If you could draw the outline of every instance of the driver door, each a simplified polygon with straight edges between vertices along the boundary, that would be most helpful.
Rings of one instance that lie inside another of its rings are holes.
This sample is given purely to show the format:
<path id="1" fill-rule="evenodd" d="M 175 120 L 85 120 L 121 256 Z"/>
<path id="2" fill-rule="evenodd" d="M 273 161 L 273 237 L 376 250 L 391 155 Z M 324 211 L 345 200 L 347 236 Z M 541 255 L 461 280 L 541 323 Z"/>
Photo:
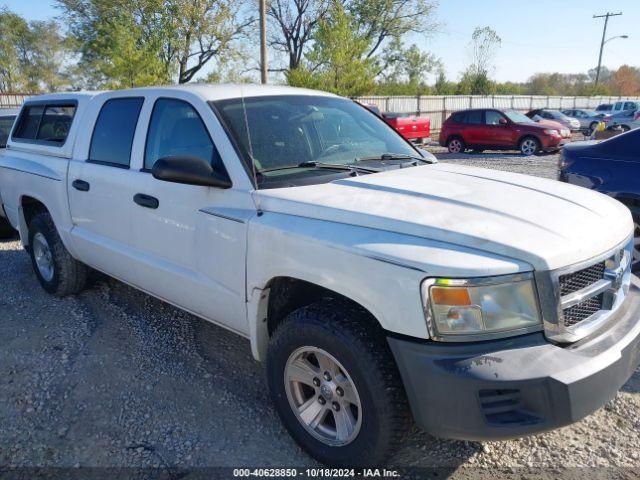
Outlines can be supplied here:
<path id="1" fill-rule="evenodd" d="M 194 156 L 210 161 L 214 169 L 226 173 L 224 164 L 202 117 L 210 112 L 199 112 L 190 102 L 177 98 L 157 98 L 149 118 L 146 142 L 142 156 L 142 169 L 136 173 L 132 189 L 133 197 L 132 222 L 140 261 L 136 265 L 140 286 L 151 293 L 182 308 L 239 332 L 246 332 L 245 297 L 245 262 L 247 219 L 241 215 L 224 214 L 230 211 L 249 212 L 249 208 L 237 208 L 244 204 L 254 206 L 248 193 L 229 189 L 173 183 L 155 179 L 150 172 L 157 159 L 167 157 Z"/>

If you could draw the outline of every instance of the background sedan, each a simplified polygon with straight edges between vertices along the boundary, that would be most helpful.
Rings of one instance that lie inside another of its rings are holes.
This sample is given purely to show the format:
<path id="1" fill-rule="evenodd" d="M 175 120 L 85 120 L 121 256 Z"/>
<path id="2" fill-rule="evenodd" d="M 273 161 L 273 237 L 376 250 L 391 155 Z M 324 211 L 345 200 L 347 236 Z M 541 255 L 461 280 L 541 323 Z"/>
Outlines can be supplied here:
<path id="1" fill-rule="evenodd" d="M 545 109 L 537 109 L 529 112 L 525 115 L 535 121 L 538 121 L 539 119 L 543 119 L 555 121 L 560 123 L 572 131 L 580 131 L 581 127 L 580 122 L 576 119 L 568 116 L 557 110 Z"/>
<path id="2" fill-rule="evenodd" d="M 597 126 L 599 122 L 610 116 L 604 112 L 596 112 L 595 110 L 581 109 L 569 109 L 567 110 L 563 110 L 562 113 L 579 121 L 583 133 L 590 134 Z"/>

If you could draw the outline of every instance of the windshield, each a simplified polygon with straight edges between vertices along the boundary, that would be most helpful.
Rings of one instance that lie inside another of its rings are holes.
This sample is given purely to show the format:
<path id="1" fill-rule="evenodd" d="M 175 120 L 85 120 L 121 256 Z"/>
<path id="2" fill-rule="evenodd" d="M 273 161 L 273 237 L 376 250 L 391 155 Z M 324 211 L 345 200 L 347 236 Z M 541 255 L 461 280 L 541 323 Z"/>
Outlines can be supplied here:
<path id="1" fill-rule="evenodd" d="M 514 110 L 507 110 L 503 112 L 512 122 L 517 123 L 536 123 L 528 117 L 522 113 Z"/>
<path id="2" fill-rule="evenodd" d="M 255 168 L 258 174 L 258 183 L 263 184 L 275 179 L 293 181 L 297 178 L 306 179 L 310 176 L 318 177 L 335 175 L 337 171 L 326 168 L 313 168 L 312 163 L 352 165 L 362 158 L 377 157 L 387 154 L 418 156 L 417 152 L 381 119 L 366 109 L 347 99 L 332 97 L 297 95 L 276 96 L 228 99 L 212 102 L 251 169 Z M 345 169 L 340 173 L 345 176 Z"/>

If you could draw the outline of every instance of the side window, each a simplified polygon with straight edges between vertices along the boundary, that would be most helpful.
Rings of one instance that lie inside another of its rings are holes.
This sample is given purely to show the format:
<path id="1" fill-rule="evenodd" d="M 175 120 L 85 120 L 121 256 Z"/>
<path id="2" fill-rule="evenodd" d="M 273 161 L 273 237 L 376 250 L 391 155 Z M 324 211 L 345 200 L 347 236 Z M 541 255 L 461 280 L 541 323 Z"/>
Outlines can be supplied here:
<path id="1" fill-rule="evenodd" d="M 0 148 L 5 148 L 12 127 L 16 116 L 5 116 L 0 118 Z"/>
<path id="2" fill-rule="evenodd" d="M 27 105 L 23 110 L 18 121 L 18 125 L 12 138 L 29 141 L 44 142 L 60 145 L 63 145 L 67 138 L 76 109 L 75 104 L 41 104 L 37 105 Z"/>
<path id="3" fill-rule="evenodd" d="M 202 120 L 194 108 L 187 102 L 176 99 L 161 98 L 157 100 L 154 106 L 147 135 L 144 163 L 145 170 L 150 170 L 158 159 L 173 156 L 189 156 L 201 158 L 211 162 L 213 168 L 219 171 L 223 171 L 222 161 Z"/>
<path id="4" fill-rule="evenodd" d="M 483 112 L 479 110 L 474 110 L 472 111 L 468 111 L 466 115 L 465 123 L 470 124 L 482 124 L 483 122 Z"/>
<path id="5" fill-rule="evenodd" d="M 500 125 L 500 120 L 504 118 L 504 116 L 500 113 L 496 111 L 490 110 L 485 112 L 485 124 L 490 125 Z"/>
<path id="6" fill-rule="evenodd" d="M 622 106 L 624 104 L 621 102 L 616 102 L 613 108 L 615 109 L 613 110 L 622 110 Z"/>
<path id="7" fill-rule="evenodd" d="M 109 99 L 104 103 L 98 116 L 91 141 L 88 161 L 126 168 L 130 166 L 131 151 L 137 122 L 144 99 L 137 97 Z"/>
<path id="8" fill-rule="evenodd" d="M 634 102 L 626 102 L 624 108 L 624 110 L 631 110 L 636 109 L 636 106 Z"/>
<path id="9" fill-rule="evenodd" d="M 50 142 L 64 143 L 69 132 L 75 111 L 75 107 L 71 106 L 47 106 L 44 111 L 36 138 L 37 140 L 52 141 Z"/>

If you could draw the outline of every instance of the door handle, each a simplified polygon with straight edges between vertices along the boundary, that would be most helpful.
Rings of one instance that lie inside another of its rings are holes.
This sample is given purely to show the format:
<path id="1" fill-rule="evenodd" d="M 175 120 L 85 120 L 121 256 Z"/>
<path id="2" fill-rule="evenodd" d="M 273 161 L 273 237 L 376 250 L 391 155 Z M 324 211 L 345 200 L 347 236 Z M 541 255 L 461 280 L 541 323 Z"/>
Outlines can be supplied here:
<path id="1" fill-rule="evenodd" d="M 76 179 L 72 182 L 72 186 L 77 190 L 81 191 L 86 192 L 90 190 L 90 185 L 88 182 L 81 180 Z"/>
<path id="2" fill-rule="evenodd" d="M 157 198 L 144 194 L 139 193 L 134 196 L 134 202 L 139 205 L 146 208 L 157 209 L 159 206 L 159 201 Z"/>

